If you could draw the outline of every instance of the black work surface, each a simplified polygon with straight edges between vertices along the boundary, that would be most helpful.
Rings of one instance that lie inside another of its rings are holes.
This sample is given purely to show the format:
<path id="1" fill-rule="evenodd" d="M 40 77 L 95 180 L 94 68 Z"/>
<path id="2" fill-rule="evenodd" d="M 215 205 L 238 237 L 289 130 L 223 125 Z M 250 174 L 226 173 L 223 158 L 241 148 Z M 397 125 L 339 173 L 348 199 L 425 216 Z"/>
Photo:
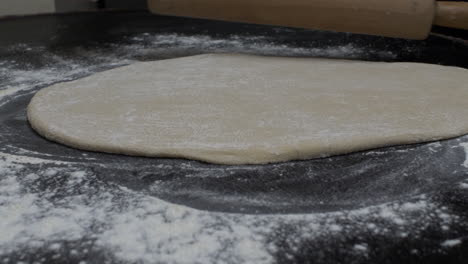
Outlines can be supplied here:
<path id="1" fill-rule="evenodd" d="M 468 257 L 468 136 L 425 144 L 386 148 L 329 158 L 258 166 L 221 166 L 186 160 L 141 158 L 79 151 L 47 141 L 31 130 L 26 119 L 26 107 L 35 92 L 54 83 L 71 80 L 134 62 L 165 59 L 198 54 L 227 52 L 282 56 L 328 57 L 380 61 L 406 61 L 441 64 L 468 68 L 468 46 L 465 41 L 436 34 L 425 41 L 412 41 L 346 34 L 155 16 L 143 12 L 123 13 L 104 13 L 98 13 L 6 19 L 0 21 L 0 187 L 0 256 L 0 262 L 85 263 L 241 263 L 245 262 L 350 263 L 436 263 L 443 262 L 465 263 Z"/>

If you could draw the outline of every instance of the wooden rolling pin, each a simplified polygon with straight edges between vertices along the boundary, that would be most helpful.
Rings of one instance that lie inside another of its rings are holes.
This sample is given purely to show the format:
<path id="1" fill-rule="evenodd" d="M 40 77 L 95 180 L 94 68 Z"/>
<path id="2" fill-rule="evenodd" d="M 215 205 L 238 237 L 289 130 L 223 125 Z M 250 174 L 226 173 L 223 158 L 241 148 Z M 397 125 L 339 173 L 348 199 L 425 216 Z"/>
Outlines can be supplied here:
<path id="1" fill-rule="evenodd" d="M 464 29 L 468 29 L 468 3 L 462 2 L 444 2 L 432 0 L 147 0 L 151 11 L 158 14 L 213 19 L 240 22 L 275 25 L 337 31 L 413 39 L 424 39 L 428 36 L 433 24 L 449 27 Z"/>

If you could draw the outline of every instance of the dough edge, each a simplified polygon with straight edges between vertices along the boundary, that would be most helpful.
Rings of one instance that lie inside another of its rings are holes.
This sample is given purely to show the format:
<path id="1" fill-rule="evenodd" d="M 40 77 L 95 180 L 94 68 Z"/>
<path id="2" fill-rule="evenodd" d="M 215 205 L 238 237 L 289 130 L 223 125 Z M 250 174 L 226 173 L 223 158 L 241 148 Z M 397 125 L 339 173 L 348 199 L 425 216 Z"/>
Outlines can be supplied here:
<path id="1" fill-rule="evenodd" d="M 152 158 L 173 158 L 202 161 L 203 162 L 224 165 L 256 165 L 322 158 L 345 155 L 365 151 L 370 151 L 386 147 L 389 148 L 406 145 L 414 145 L 452 139 L 465 135 L 467 133 L 462 131 L 454 133 L 450 135 L 437 137 L 432 136 L 428 141 L 428 135 L 396 135 L 384 141 L 380 139 L 372 141 L 367 139 L 355 140 L 352 145 L 341 146 L 340 148 L 334 147 L 334 149 L 311 146 L 302 146 L 301 150 L 291 147 L 280 150 L 281 154 L 277 154 L 267 149 L 261 149 L 261 148 L 245 150 L 246 149 L 227 149 L 223 150 L 215 149 L 211 150 L 189 149 L 163 149 L 151 152 L 139 149 L 131 150 L 124 147 L 115 147 L 90 143 L 84 141 L 64 134 L 56 131 L 51 131 L 40 118 L 35 115 L 33 100 L 27 108 L 27 117 L 31 126 L 38 134 L 51 141 L 70 147 L 86 151 L 98 152 L 112 154 L 119 154 Z"/>

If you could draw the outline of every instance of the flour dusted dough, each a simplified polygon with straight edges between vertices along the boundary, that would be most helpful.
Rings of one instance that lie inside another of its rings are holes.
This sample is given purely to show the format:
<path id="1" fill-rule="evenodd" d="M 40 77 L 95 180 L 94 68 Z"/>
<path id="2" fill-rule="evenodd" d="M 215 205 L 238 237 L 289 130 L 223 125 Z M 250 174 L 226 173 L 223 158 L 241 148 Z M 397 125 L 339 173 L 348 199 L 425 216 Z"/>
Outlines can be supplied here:
<path id="1" fill-rule="evenodd" d="M 391 145 L 424 142 L 454 137 L 468 133 L 468 71 L 460 68 L 414 63 L 389 63 L 303 58 L 284 58 L 226 54 L 222 55 L 203 55 L 153 62 L 142 62 L 96 74 L 79 80 L 57 84 L 39 91 L 28 107 L 28 117 L 33 128 L 48 139 L 81 149 L 133 155 L 186 158 L 225 164 L 252 164 L 314 158 L 363 150 Z"/>

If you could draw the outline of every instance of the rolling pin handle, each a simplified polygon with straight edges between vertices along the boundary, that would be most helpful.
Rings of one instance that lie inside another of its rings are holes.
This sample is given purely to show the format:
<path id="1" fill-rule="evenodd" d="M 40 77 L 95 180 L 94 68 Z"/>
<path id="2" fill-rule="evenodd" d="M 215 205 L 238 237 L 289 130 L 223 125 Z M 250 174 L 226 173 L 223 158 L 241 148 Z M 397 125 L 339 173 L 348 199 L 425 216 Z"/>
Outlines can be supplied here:
<path id="1" fill-rule="evenodd" d="M 468 30 L 468 3 L 464 2 L 440 1 L 437 4 L 435 20 L 434 21 L 434 25 L 442 26 L 447 27 Z"/>

